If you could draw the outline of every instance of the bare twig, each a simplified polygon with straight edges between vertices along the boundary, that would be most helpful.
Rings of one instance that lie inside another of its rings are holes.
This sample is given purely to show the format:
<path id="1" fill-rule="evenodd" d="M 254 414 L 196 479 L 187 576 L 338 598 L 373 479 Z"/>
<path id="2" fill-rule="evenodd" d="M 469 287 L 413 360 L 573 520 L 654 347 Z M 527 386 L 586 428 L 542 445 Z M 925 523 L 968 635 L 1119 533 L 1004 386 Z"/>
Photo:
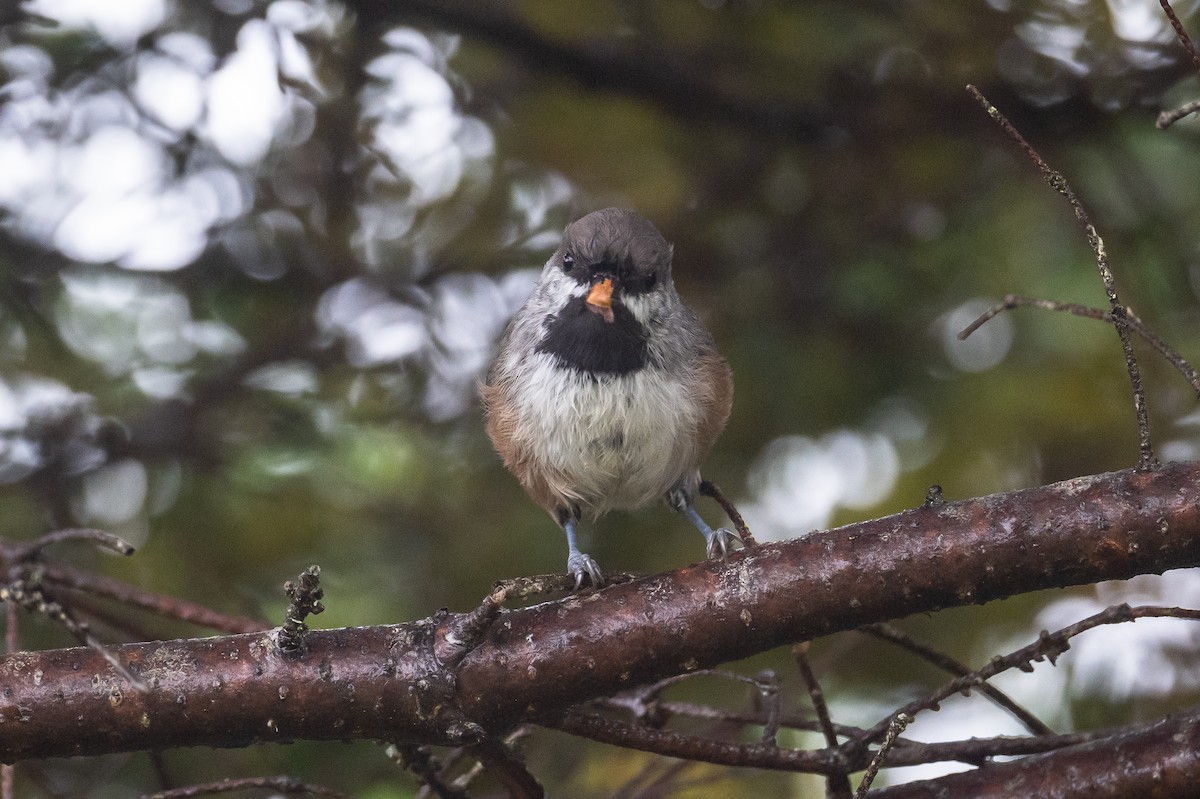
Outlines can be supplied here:
<path id="1" fill-rule="evenodd" d="M 1198 73 L 1200 73 L 1200 55 L 1185 29 L 1168 0 L 1160 0 L 1160 4 L 1173 27 L 1180 41 L 1191 60 Z"/>
<path id="2" fill-rule="evenodd" d="M 770 670 L 764 670 L 757 675 L 758 686 L 752 697 L 755 711 L 762 712 L 765 716 L 761 738 L 762 743 L 776 744 L 781 714 L 781 699 L 778 680 L 774 672 Z"/>
<path id="3" fill-rule="evenodd" d="M 43 568 L 43 582 L 49 586 L 59 586 L 113 600 L 121 604 L 146 610 L 167 618 L 175 619 L 207 628 L 235 634 L 265 630 L 271 626 L 267 623 L 249 618 L 220 613 L 197 603 L 174 597 L 147 591 L 104 576 L 94 574 L 57 563 L 47 563 Z"/>
<path id="4" fill-rule="evenodd" d="M 39 613 L 59 624 L 80 642 L 98 652 L 111 667 L 136 690 L 144 693 L 149 687 L 128 669 L 123 662 L 91 633 L 87 624 L 76 619 L 70 611 L 43 591 L 40 569 L 27 569 L 25 574 L 19 576 L 7 585 L 0 586 L 0 600 L 18 605 L 27 611 Z"/>
<path id="5" fill-rule="evenodd" d="M 141 799 L 194 799 L 198 797 L 231 792 L 258 789 L 268 789 L 287 796 L 308 796 L 325 797 L 329 799 L 344 799 L 345 794 L 323 786 L 307 784 L 293 777 L 281 776 L 227 779 L 214 782 L 163 791 L 152 794 L 143 795 Z"/>
<path id="6" fill-rule="evenodd" d="M 976 765 L 988 758 L 1002 756 L 1017 756 L 1047 752 L 1121 733 L 1120 729 L 1037 736 L 1000 736 L 934 743 L 927 743 L 898 738 L 889 760 L 892 766 L 911 765 L 943 761 L 957 761 Z M 715 720 L 746 726 L 761 726 L 767 721 L 761 712 L 747 713 L 682 702 L 662 701 L 655 708 L 664 721 L 674 717 Z M 820 732 L 820 725 L 816 720 L 783 713 L 780 718 L 781 728 Z M 839 737 L 860 740 L 867 733 L 865 729 L 835 723 L 833 727 Z M 591 706 L 632 710 L 627 700 L 617 697 L 594 702 Z M 847 762 L 850 769 L 866 767 L 867 760 L 852 751 Z"/>
<path id="7" fill-rule="evenodd" d="M 1141 471 L 1154 470 L 1159 464 L 1154 455 L 1149 429 L 1145 397 L 1141 382 L 1140 371 L 1132 347 L 1131 337 L 1125 309 L 1117 294 L 1104 243 L 1070 185 L 1062 174 L 1052 169 L 1003 114 L 972 85 L 968 85 L 967 89 L 1001 128 L 1021 147 L 1039 170 L 1048 184 L 1068 201 L 1093 251 L 1109 302 L 1114 325 L 1120 339 L 1133 392 L 1135 413 L 1139 435 L 1140 456 L 1137 469 Z"/>
<path id="8" fill-rule="evenodd" d="M 1200 110 L 1200 100 L 1193 100 L 1175 109 L 1160 112 L 1155 121 L 1155 127 L 1160 130 L 1164 130 L 1185 117 Z"/>
<path id="9" fill-rule="evenodd" d="M 869 764 L 857 789 L 854 794 L 854 799 L 865 799 L 868 791 L 879 771 L 885 758 L 896 742 L 899 736 L 913 719 L 902 712 L 891 719 L 885 736 L 879 748 Z"/>
<path id="10" fill-rule="evenodd" d="M 829 747 L 836 748 L 839 742 L 821 689 L 807 657 L 809 645 L 807 641 L 792 646 L 792 653 L 810 696 L 821 730 Z"/>
<path id="11" fill-rule="evenodd" d="M 658 711 L 659 697 L 663 691 L 679 683 L 701 677 L 714 677 L 743 683 L 752 687 L 757 693 L 764 705 L 769 703 L 773 694 L 777 700 L 777 685 L 735 672 L 722 669 L 703 669 L 671 676 L 630 692 L 630 702 L 626 705 L 640 720 L 655 724 L 660 720 Z M 762 723 L 766 729 L 772 724 L 769 709 Z M 778 723 L 777 717 L 774 724 L 777 729 Z"/>
<path id="12" fill-rule="evenodd" d="M 1130 607 L 1127 603 L 1114 606 L 1052 633 L 1043 630 L 1036 642 L 1007 655 L 993 658 L 986 666 L 949 682 L 927 696 L 911 702 L 864 732 L 858 739 L 865 744 L 880 739 L 886 734 L 893 718 L 900 714 L 914 716 L 922 710 L 937 710 L 943 700 L 956 693 L 968 691 L 981 685 L 987 680 L 1013 667 L 1032 672 L 1033 663 L 1048 660 L 1052 664 L 1068 649 L 1071 638 L 1097 626 L 1127 622 L 1146 617 L 1163 617 L 1200 620 L 1200 610 L 1173 607 L 1151 606 Z"/>
<path id="13" fill-rule="evenodd" d="M 803 681 L 806 686 L 828 748 L 832 750 L 836 749 L 839 743 L 824 696 L 807 656 L 810 642 L 802 642 L 792 646 L 792 653 Z M 848 797 L 852 791 L 847 772 L 841 772 L 827 776 L 827 792 L 830 797 Z"/>
<path id="14" fill-rule="evenodd" d="M 770 721 L 765 710 L 744 711 L 730 710 L 709 706 L 677 701 L 659 700 L 654 705 L 655 721 L 664 722 L 676 716 L 698 719 L 706 719 L 743 726 L 766 726 Z M 592 701 L 590 707 L 626 710 L 642 721 L 646 721 L 643 715 L 646 709 L 637 698 L 625 694 Z M 781 712 L 776 722 L 780 728 L 816 732 L 822 732 L 820 722 L 815 719 Z M 865 731 L 861 728 L 833 723 L 833 729 L 838 736 L 856 738 Z"/>
<path id="15" fill-rule="evenodd" d="M 870 635 L 897 645 L 905 649 L 941 669 L 957 676 L 964 676 L 971 673 L 971 669 L 953 658 L 918 642 L 898 628 L 884 622 L 858 628 L 860 632 Z M 979 690 L 998 705 L 1007 710 L 1025 726 L 1033 735 L 1053 735 L 1054 731 L 1039 719 L 991 684 L 984 683 L 979 686 Z"/>
<path id="16" fill-rule="evenodd" d="M 1022 307 L 1033 307 L 1054 311 L 1066 312 L 1077 316 L 1099 320 L 1116 325 L 1116 319 L 1111 312 L 1074 303 L 1065 303 L 1010 294 L 1005 297 L 1002 302 L 988 309 L 957 335 L 960 340 L 965 339 L 994 317 L 1006 311 Z M 1137 316 L 1130 307 L 1126 306 L 1124 318 L 1130 329 L 1140 336 L 1178 370 L 1200 397 L 1200 376 L 1192 366 L 1168 344 L 1147 327 Z"/>
<path id="17" fill-rule="evenodd" d="M 85 541 L 127 556 L 132 555 L 135 550 L 133 546 L 119 537 L 102 530 L 90 528 L 67 528 L 49 532 L 30 542 L 13 545 L 8 552 L 3 553 L 6 560 L 13 562 L 29 560 L 39 555 L 43 549 L 60 543 Z"/>
<path id="18" fill-rule="evenodd" d="M 819 773 L 828 775 L 842 772 L 847 768 L 841 753 L 828 750 L 804 751 L 782 748 L 767 744 L 756 743 L 742 744 L 695 736 L 633 724 L 576 708 L 572 708 L 555 718 L 542 721 L 545 725 L 582 737 L 627 748 L 669 756 L 732 766 Z"/>
<path id="19" fill-rule="evenodd" d="M 699 486 L 699 491 L 702 495 L 711 497 L 719 504 L 735 527 L 735 530 L 745 546 L 750 547 L 756 546 L 756 541 L 741 515 L 733 504 L 713 482 L 704 479 Z"/>
<path id="20" fill-rule="evenodd" d="M 49 589 L 63 588 L 113 600 L 123 605 L 141 608 L 162 616 L 176 619 L 212 629 L 233 633 L 249 632 L 266 629 L 269 625 L 256 620 L 219 613 L 197 603 L 140 589 L 112 579 L 53 561 L 38 563 L 39 584 Z M 19 577 L 22 569 L 41 557 L 47 547 L 66 542 L 85 541 L 129 556 L 135 549 L 118 537 L 101 530 L 86 528 L 68 528 L 52 531 L 30 542 L 0 541 L 0 564 L 19 571 L 9 572 L 13 580 Z"/>

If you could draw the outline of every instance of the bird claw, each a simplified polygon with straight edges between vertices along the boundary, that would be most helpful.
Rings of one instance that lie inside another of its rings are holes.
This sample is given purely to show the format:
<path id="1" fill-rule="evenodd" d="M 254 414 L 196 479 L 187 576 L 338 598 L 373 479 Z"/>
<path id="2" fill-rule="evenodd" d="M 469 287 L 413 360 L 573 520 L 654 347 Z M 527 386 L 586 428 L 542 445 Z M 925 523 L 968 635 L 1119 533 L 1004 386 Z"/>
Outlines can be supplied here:
<path id="1" fill-rule="evenodd" d="M 575 590 L 579 591 L 583 587 L 585 579 L 589 581 L 592 587 L 598 589 L 604 585 L 604 576 L 595 560 L 583 553 L 574 552 L 569 555 L 568 562 L 568 570 L 575 578 Z"/>
<path id="2" fill-rule="evenodd" d="M 745 544 L 739 535 L 733 531 L 726 528 L 719 528 L 712 533 L 707 542 L 707 557 L 713 560 L 717 559 L 724 560 L 732 549 L 735 542 L 740 547 L 744 548 Z"/>

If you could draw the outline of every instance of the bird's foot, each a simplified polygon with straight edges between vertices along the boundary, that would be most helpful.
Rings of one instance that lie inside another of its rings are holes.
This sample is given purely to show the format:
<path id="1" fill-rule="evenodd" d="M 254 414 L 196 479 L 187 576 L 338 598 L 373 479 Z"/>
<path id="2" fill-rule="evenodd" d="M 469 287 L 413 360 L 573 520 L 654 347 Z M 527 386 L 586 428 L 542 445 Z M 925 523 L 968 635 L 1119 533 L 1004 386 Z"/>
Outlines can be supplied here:
<path id="1" fill-rule="evenodd" d="M 577 550 L 572 550 L 568 558 L 568 570 L 575 578 L 575 591 L 580 590 L 583 586 L 586 579 L 593 588 L 601 588 L 604 583 L 604 576 L 595 560 L 589 556 Z"/>
<path id="2" fill-rule="evenodd" d="M 714 531 L 707 538 L 707 556 L 710 560 L 725 559 L 736 543 L 738 547 L 744 548 L 745 544 L 741 537 L 735 532 L 727 528 L 722 527 Z"/>

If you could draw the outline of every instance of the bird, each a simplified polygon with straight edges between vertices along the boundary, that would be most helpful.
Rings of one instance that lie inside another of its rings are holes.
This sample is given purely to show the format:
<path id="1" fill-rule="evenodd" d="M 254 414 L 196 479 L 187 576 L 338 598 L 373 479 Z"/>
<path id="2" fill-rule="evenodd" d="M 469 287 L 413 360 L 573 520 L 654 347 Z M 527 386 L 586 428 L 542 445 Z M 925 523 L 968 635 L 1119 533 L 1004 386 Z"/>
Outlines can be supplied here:
<path id="1" fill-rule="evenodd" d="M 508 323 L 496 355 L 479 386 L 487 432 L 502 461 L 528 494 L 565 532 L 568 548 L 567 567 L 579 591 L 586 581 L 598 589 L 605 581 L 598 563 L 579 548 L 578 525 L 584 517 L 593 520 L 611 509 L 635 509 L 662 497 L 705 536 L 707 557 L 721 560 L 742 540 L 725 527 L 713 530 L 693 507 L 701 479 L 699 465 L 726 426 L 732 407 L 733 383 L 730 365 L 718 351 L 713 337 L 679 295 L 672 280 L 673 249 L 651 221 L 631 209 L 608 208 L 587 214 L 565 227 L 561 243 L 546 263 L 531 295 Z"/>

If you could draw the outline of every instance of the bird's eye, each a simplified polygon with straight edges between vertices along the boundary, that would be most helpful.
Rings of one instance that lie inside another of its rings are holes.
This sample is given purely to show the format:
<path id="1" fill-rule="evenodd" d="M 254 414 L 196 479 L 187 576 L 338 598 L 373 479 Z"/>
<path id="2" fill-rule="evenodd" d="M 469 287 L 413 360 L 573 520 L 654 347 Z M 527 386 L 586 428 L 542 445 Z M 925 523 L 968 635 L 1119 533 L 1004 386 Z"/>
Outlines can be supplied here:
<path id="1" fill-rule="evenodd" d="M 568 271 L 574 266 L 574 256 L 569 252 L 565 252 L 562 257 L 562 266 L 564 271 Z"/>

